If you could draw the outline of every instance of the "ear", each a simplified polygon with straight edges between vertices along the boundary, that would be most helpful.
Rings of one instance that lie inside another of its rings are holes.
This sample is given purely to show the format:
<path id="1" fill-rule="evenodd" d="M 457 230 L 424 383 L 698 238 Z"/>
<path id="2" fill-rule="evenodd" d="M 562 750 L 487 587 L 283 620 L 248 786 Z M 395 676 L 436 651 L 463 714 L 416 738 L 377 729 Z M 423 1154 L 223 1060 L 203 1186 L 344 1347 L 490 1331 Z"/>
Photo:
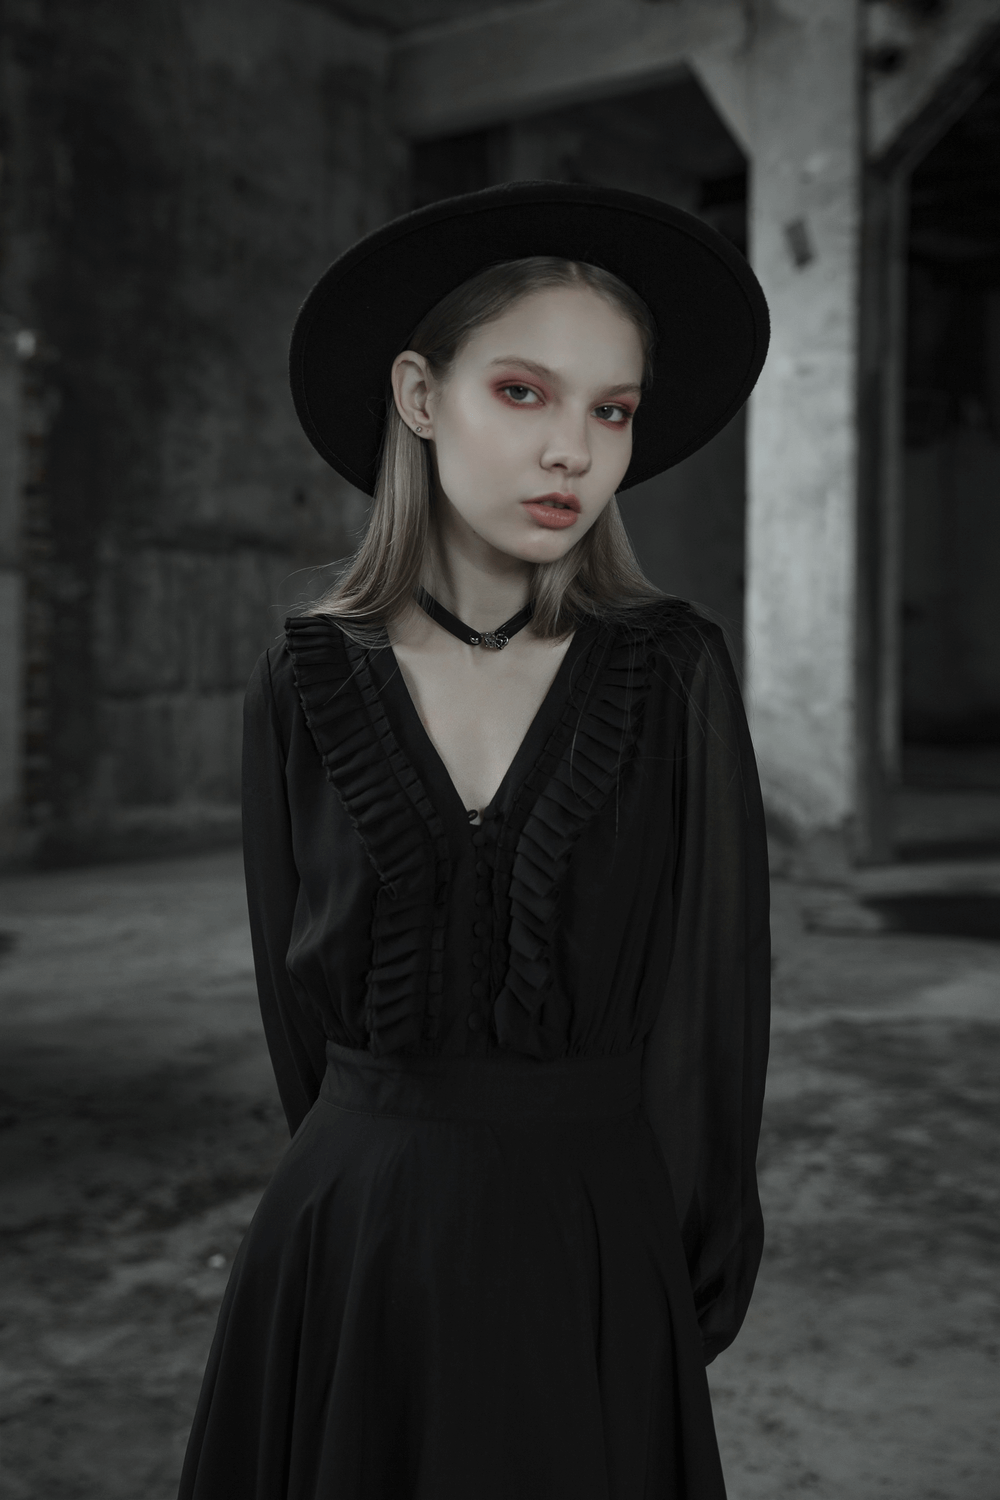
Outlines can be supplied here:
<path id="1" fill-rule="evenodd" d="M 396 407 L 403 421 L 423 439 L 433 436 L 429 405 L 432 382 L 431 370 L 424 356 L 412 350 L 406 350 L 397 356 L 393 363 L 391 371 L 391 382 Z"/>

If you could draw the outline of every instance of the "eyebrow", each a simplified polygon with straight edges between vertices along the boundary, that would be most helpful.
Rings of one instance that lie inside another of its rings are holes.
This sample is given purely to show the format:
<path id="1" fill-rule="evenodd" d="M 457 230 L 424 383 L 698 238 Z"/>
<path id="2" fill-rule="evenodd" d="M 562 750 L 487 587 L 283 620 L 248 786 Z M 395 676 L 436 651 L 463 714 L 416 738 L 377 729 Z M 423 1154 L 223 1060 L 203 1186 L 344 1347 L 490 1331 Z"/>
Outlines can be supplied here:
<path id="1" fill-rule="evenodd" d="M 530 371 L 541 377 L 553 378 L 553 372 L 543 364 L 520 356 L 512 355 L 495 358 L 490 362 L 490 366 L 516 365 L 523 369 Z M 602 392 L 607 395 L 641 394 L 642 388 L 640 383 L 625 383 L 602 388 Z"/>

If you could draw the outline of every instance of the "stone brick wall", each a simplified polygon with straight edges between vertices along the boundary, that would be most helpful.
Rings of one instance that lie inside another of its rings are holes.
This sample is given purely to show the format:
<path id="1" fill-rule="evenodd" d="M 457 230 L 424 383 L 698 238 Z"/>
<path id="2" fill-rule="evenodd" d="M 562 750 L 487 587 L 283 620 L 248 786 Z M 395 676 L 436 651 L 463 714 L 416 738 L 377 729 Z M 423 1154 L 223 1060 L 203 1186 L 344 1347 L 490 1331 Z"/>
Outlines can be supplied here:
<path id="1" fill-rule="evenodd" d="M 70 7 L 9 0 L 3 32 L 3 155 L 0 294 L 7 319 L 37 336 L 33 357 L 23 362 L 33 411 L 45 413 L 42 453 L 36 430 L 23 522 L 48 539 L 43 565 L 34 568 L 33 694 L 48 707 L 35 726 L 26 841 L 41 858 L 68 858 L 213 838 L 236 825 L 240 704 L 247 676 L 312 567 L 344 555 L 363 516 L 362 501 L 315 457 L 298 428 L 287 392 L 285 351 L 295 311 L 315 277 L 341 248 L 400 208 L 403 153 L 385 123 L 385 39 L 296 0 L 81 0 Z"/>

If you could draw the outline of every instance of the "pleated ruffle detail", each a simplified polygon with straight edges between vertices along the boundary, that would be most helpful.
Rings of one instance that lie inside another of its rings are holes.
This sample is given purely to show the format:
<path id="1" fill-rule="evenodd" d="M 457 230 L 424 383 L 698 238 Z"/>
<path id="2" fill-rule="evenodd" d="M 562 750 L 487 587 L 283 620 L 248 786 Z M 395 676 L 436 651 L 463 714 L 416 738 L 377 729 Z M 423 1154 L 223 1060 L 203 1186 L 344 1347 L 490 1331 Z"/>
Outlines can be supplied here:
<path id="1" fill-rule="evenodd" d="M 314 616 L 288 619 L 285 633 L 297 690 L 311 735 L 328 774 L 380 880 L 372 917 L 372 959 L 367 978 L 365 1016 L 371 1053 L 378 1056 L 433 1040 L 440 1026 L 444 934 L 451 863 L 443 827 L 420 781 L 392 733 L 367 664 L 368 651 L 349 641 L 331 619 Z"/>
<path id="2" fill-rule="evenodd" d="M 557 910 L 572 851 L 586 824 L 609 801 L 635 754 L 649 679 L 652 638 L 641 630 L 630 632 L 629 640 L 610 630 L 602 632 L 566 705 L 558 731 L 553 734 L 549 748 L 524 783 L 513 817 L 499 839 L 498 875 L 509 871 L 509 920 L 505 978 L 494 1009 L 499 1044 L 547 1060 L 566 1051 L 570 999 L 560 993 L 553 965 L 552 938 L 558 929 Z"/>
<path id="3" fill-rule="evenodd" d="M 498 831 L 494 875 L 495 931 L 491 985 L 499 1046 L 547 1060 L 566 1053 L 572 998 L 561 993 L 553 960 L 552 937 L 559 930 L 558 907 L 572 852 L 584 828 L 615 793 L 636 752 L 658 642 L 679 624 L 690 632 L 691 611 L 669 600 L 636 619 L 632 628 L 602 627 L 583 659 L 559 720 Z M 367 664 L 368 652 L 345 638 L 334 620 L 320 616 L 290 619 L 286 627 L 298 695 L 323 764 L 382 882 L 372 919 L 372 961 L 367 984 L 366 1017 L 372 1054 L 379 1055 L 433 1040 L 440 1028 L 444 934 L 451 870 L 446 834 L 423 785 L 395 739 Z"/>

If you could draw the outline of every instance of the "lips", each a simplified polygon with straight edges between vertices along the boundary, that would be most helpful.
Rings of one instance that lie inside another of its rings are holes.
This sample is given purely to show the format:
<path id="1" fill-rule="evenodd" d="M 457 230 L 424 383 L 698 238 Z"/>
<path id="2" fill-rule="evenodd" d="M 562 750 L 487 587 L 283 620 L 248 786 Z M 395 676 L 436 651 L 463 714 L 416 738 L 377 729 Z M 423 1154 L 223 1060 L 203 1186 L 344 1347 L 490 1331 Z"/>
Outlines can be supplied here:
<path id="1" fill-rule="evenodd" d="M 538 524 L 548 529 L 562 529 L 574 525 L 580 510 L 580 503 L 575 495 L 554 492 L 523 502 L 524 508 Z"/>

